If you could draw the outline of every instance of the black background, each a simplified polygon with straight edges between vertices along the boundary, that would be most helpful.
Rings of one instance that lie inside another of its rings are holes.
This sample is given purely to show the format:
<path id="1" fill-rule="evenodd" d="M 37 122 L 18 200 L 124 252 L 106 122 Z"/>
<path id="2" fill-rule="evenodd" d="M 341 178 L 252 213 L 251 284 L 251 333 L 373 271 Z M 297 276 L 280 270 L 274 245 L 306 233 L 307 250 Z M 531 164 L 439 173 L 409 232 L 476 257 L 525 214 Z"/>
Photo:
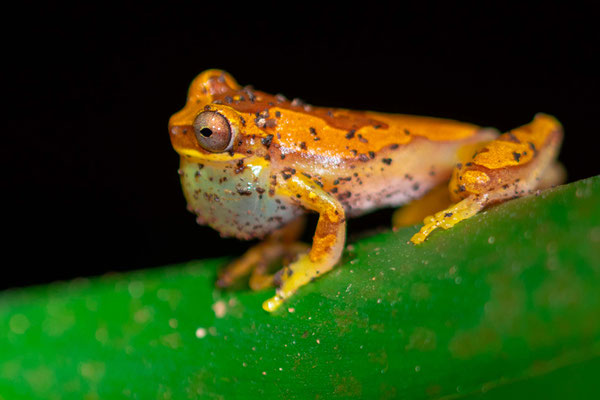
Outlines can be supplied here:
<path id="1" fill-rule="evenodd" d="M 438 116 L 468 121 L 505 130 L 528 122 L 538 110 L 553 114 L 563 122 L 566 135 L 560 159 L 567 166 L 570 182 L 600 173 L 596 140 L 598 133 L 598 31 L 595 12 L 583 5 L 523 2 L 518 8 L 450 4 L 424 5 L 363 3 L 309 7 L 304 3 L 252 3 L 212 2 L 195 6 L 123 5 L 113 9 L 87 5 L 59 8 L 50 5 L 26 4 L 23 10 L 5 13 L 3 80 L 5 102 L 9 103 L 2 147 L 4 215 L 3 264 L 0 288 L 155 266 L 198 258 L 239 254 L 249 244 L 222 238 L 210 228 L 197 226 L 193 216 L 187 212 L 177 178 L 178 157 L 171 147 L 166 127 L 169 116 L 184 105 L 187 87 L 195 75 L 207 68 L 221 68 L 230 72 L 242 85 L 251 84 L 257 89 L 301 98 L 310 104 Z M 366 217 L 370 225 L 376 217 Z"/>

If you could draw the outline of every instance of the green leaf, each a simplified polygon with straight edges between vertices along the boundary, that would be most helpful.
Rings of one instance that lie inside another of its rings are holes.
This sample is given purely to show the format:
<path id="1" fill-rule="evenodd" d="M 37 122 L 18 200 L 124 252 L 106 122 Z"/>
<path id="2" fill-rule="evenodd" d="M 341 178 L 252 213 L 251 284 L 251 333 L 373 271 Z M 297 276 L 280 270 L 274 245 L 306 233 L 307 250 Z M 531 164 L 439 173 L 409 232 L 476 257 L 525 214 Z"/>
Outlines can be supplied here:
<path id="1" fill-rule="evenodd" d="M 418 227 L 383 233 L 354 243 L 344 254 L 344 262 L 332 272 L 303 288 L 275 314 L 264 313 L 260 303 L 274 291 L 252 292 L 247 290 L 222 292 L 213 288 L 217 268 L 228 260 L 206 260 L 164 268 L 7 291 L 0 294 L 0 399 L 97 399 L 130 398 L 140 399 L 251 398 L 424 398 L 485 396 L 491 398 L 582 398 L 600 394 L 600 203 L 600 176 L 502 204 L 448 230 L 436 232 L 420 247 L 406 243 Z"/>

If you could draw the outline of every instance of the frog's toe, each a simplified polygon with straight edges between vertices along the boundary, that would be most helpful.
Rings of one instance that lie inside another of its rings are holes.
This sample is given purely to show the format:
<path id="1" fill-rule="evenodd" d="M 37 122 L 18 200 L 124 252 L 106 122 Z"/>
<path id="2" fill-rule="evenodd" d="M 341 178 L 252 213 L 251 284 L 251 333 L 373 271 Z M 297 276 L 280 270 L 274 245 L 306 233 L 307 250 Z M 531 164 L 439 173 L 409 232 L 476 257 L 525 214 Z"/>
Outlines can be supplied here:
<path id="1" fill-rule="evenodd" d="M 282 303 L 283 303 L 284 299 L 283 299 L 277 295 L 276 295 L 271 298 L 263 302 L 262 307 L 265 311 L 270 312 L 272 312 L 279 308 Z"/>
<path id="2" fill-rule="evenodd" d="M 469 218 L 478 213 L 485 205 L 485 198 L 474 196 L 470 196 L 448 208 L 428 217 L 424 218 L 424 226 L 410 240 L 415 244 L 419 244 L 425 241 L 428 236 L 436 229 L 440 227 L 444 229 L 449 229 L 459 222 Z"/>
<path id="3" fill-rule="evenodd" d="M 284 267 L 274 274 L 268 273 L 269 267 L 269 263 L 264 261 L 258 264 L 253 270 L 249 281 L 249 285 L 251 289 L 256 291 L 265 289 L 273 286 L 280 287 L 287 276 L 291 275 L 291 269 L 286 266 L 297 260 L 300 255 L 307 253 L 310 247 L 306 244 L 297 242 L 284 246 L 282 249 L 281 260 Z"/>

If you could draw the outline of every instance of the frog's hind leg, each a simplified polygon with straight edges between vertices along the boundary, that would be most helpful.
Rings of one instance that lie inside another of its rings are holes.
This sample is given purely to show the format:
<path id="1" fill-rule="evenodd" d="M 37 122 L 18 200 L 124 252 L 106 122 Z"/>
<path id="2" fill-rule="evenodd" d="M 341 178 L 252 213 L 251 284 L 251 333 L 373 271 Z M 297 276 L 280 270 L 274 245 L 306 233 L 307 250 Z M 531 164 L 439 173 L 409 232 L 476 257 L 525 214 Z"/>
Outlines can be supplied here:
<path id="1" fill-rule="evenodd" d="M 410 239 L 415 244 L 421 243 L 436 229 L 440 227 L 448 229 L 457 223 L 474 215 L 488 205 L 533 193 L 535 189 L 560 182 L 564 175 L 555 160 L 562 138 L 562 126 L 555 118 L 544 114 L 537 114 L 532 122 L 501 135 L 496 139 L 488 143 L 471 156 L 469 162 L 457 164 L 450 183 L 450 193 L 452 200 L 458 202 L 452 206 L 426 218 L 420 231 Z M 550 176 L 550 180 L 542 178 L 547 174 Z"/>
<path id="2" fill-rule="evenodd" d="M 274 263 L 280 260 L 290 261 L 296 257 L 300 253 L 307 250 L 308 246 L 297 241 L 303 231 L 305 224 L 305 218 L 302 216 L 269 235 L 265 240 L 249 249 L 245 254 L 232 262 L 219 272 L 219 277 L 216 283 L 218 287 L 228 287 L 242 278 L 252 272 L 249 283 L 252 290 L 259 290 L 273 285 L 273 275 L 269 273 L 269 267 Z"/>
<path id="3" fill-rule="evenodd" d="M 402 207 L 394 211 L 392 218 L 392 224 L 394 228 L 409 226 L 416 224 L 424 220 L 423 219 L 441 209 L 445 209 L 452 204 L 450 198 L 447 182 L 446 182 L 433 188 L 422 197 L 413 201 Z"/>

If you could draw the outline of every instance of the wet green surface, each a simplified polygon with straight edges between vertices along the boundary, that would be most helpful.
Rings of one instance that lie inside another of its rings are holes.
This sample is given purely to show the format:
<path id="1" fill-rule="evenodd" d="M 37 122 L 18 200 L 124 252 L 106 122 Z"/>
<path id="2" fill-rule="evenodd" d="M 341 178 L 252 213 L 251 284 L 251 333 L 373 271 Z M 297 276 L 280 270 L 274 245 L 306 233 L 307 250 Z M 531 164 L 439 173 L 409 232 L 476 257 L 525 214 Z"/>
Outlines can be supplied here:
<path id="1" fill-rule="evenodd" d="M 406 243 L 417 227 L 382 234 L 356 242 L 345 252 L 343 265 L 302 290 L 273 316 L 262 311 L 261 304 L 273 291 L 254 293 L 249 291 L 223 292 L 214 289 L 215 269 L 226 260 L 210 260 L 123 275 L 115 275 L 0 293 L 0 399 L 135 399 L 256 398 L 420 398 L 459 397 L 511 398 L 593 398 L 600 393 L 600 214 L 600 178 L 596 177 L 499 206 L 443 232 L 435 232 L 427 242 L 417 247 Z"/>

